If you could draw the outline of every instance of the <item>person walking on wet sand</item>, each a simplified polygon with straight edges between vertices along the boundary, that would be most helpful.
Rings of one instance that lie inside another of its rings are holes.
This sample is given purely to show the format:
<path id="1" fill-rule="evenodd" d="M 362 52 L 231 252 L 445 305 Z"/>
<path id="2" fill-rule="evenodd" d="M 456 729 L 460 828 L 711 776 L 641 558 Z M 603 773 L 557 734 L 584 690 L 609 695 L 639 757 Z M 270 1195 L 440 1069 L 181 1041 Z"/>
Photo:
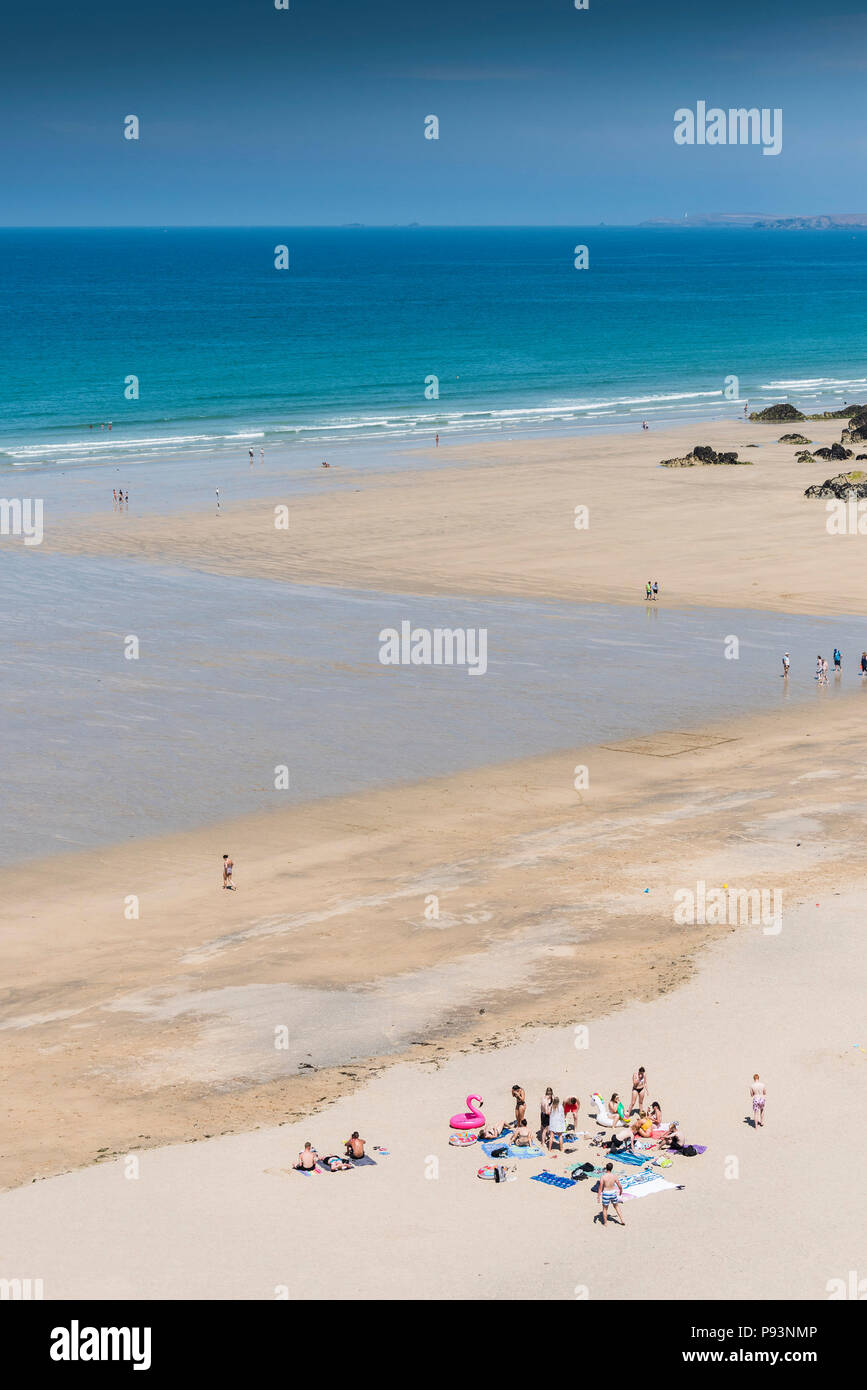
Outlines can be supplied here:
<path id="1" fill-rule="evenodd" d="M 602 1224 L 606 1226 L 609 1206 L 613 1208 L 612 1216 L 617 1214 L 621 1225 L 626 1226 L 622 1214 L 618 1209 L 623 1198 L 623 1188 L 618 1178 L 613 1173 L 613 1163 L 609 1162 L 599 1182 L 597 1197 L 602 1210 Z"/>
<path id="2" fill-rule="evenodd" d="M 652 596 L 652 582 L 647 580 L 646 585 L 646 593 L 645 597 L 647 601 L 651 600 Z"/>
<path id="3" fill-rule="evenodd" d="M 658 582 L 654 580 L 652 588 L 652 596 L 654 601 L 658 600 L 658 595 L 659 589 Z"/>
<path id="4" fill-rule="evenodd" d="M 782 658 L 783 672 L 784 679 L 788 677 L 790 673 L 790 655 L 787 651 Z"/>
<path id="5" fill-rule="evenodd" d="M 233 862 L 228 854 L 223 854 L 223 889 L 234 890 L 234 885 L 232 881 L 233 869 Z"/>

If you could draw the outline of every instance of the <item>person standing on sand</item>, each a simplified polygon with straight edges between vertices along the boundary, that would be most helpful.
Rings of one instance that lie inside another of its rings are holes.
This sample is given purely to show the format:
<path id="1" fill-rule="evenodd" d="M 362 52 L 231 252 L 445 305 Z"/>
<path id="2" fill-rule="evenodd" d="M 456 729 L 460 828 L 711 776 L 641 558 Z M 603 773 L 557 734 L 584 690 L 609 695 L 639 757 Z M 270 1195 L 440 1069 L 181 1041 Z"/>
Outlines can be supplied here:
<path id="1" fill-rule="evenodd" d="M 787 678 L 790 672 L 790 656 L 787 651 L 782 658 L 783 670 L 783 676 Z"/>
<path id="2" fill-rule="evenodd" d="M 623 1188 L 618 1178 L 614 1175 L 612 1162 L 608 1162 L 599 1183 L 597 1195 L 602 1211 L 602 1222 L 603 1226 L 607 1225 L 608 1207 L 614 1207 L 614 1214 L 618 1214 L 620 1224 L 625 1226 L 622 1213 L 618 1211 L 623 1195 Z"/>
<path id="3" fill-rule="evenodd" d="M 557 1141 L 561 1154 L 563 1150 L 563 1144 L 566 1128 L 565 1114 L 559 1097 L 554 1096 L 551 1103 L 550 1119 L 549 1124 L 544 1133 L 543 1137 L 550 1153 L 552 1151 L 554 1142 Z"/>
<path id="4" fill-rule="evenodd" d="M 862 677 L 867 675 L 867 652 L 862 652 L 861 661 L 860 665 L 861 669 Z"/>
<path id="5" fill-rule="evenodd" d="M 841 672 L 842 654 L 840 650 L 835 647 L 833 653 L 833 659 L 835 674 Z"/>
<path id="6" fill-rule="evenodd" d="M 436 432 L 435 439 L 435 447 L 438 447 L 439 440 L 439 436 Z"/>
<path id="7" fill-rule="evenodd" d="M 545 1139 L 545 1134 L 549 1126 L 550 1118 L 553 1102 L 553 1089 L 549 1086 L 541 1100 L 540 1113 L 540 1127 L 542 1138 Z"/>
<path id="8" fill-rule="evenodd" d="M 828 676 L 829 668 L 827 660 L 823 658 L 822 663 L 822 682 L 824 685 L 828 685 Z"/>
<path id="9" fill-rule="evenodd" d="M 657 581 L 653 581 L 653 601 L 658 599 L 659 586 Z"/>
<path id="10" fill-rule="evenodd" d="M 254 461 L 254 452 L 252 446 L 249 451 L 249 458 L 250 466 L 252 466 Z"/>
<path id="11" fill-rule="evenodd" d="M 629 1109 L 630 1114 L 636 1109 L 640 1109 L 644 1107 L 648 1083 L 644 1067 L 640 1066 L 632 1079 L 632 1094 Z"/>
<path id="12" fill-rule="evenodd" d="M 223 854 L 223 889 L 234 890 L 234 885 L 232 881 L 233 869 L 233 862 L 228 854 Z"/>
<path id="13" fill-rule="evenodd" d="M 515 1103 L 515 1118 L 516 1126 L 522 1125 L 525 1119 L 526 1101 L 526 1097 L 524 1089 L 517 1083 L 512 1088 L 511 1093 Z"/>
<path id="14" fill-rule="evenodd" d="M 766 1099 L 766 1089 L 764 1083 L 760 1082 L 759 1074 L 754 1074 L 753 1080 L 750 1086 L 750 1094 L 752 1098 L 753 1120 L 754 1127 L 764 1127 L 764 1114 Z"/>

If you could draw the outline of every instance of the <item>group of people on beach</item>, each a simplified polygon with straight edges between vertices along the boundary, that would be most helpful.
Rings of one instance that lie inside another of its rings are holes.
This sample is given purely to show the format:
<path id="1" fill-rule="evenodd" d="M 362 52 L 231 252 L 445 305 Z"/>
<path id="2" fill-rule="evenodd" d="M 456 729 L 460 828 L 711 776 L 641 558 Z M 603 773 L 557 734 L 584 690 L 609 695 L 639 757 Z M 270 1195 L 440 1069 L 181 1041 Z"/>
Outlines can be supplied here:
<path id="1" fill-rule="evenodd" d="M 129 494 L 122 489 L 113 489 L 113 505 L 116 510 L 126 505 L 128 508 L 129 502 Z"/>
<path id="2" fill-rule="evenodd" d="M 659 587 L 657 581 L 652 581 L 648 580 L 646 583 L 646 590 L 645 597 L 646 601 L 656 601 L 658 598 Z"/>
<path id="3" fill-rule="evenodd" d="M 344 1156 L 332 1155 L 321 1157 L 310 1141 L 306 1142 L 294 1167 L 301 1172 L 312 1172 L 318 1163 L 333 1169 L 337 1167 L 351 1167 L 354 1162 L 365 1158 L 365 1140 L 361 1138 L 358 1131 L 353 1131 L 352 1135 L 345 1141 Z"/>
<path id="4" fill-rule="evenodd" d="M 829 685 L 829 664 L 826 658 L 818 654 L 815 677 L 819 685 Z M 842 675 L 842 652 L 836 646 L 833 651 L 833 669 L 836 676 Z M 787 651 L 782 657 L 783 677 L 788 678 L 790 671 L 790 655 Z M 867 677 L 867 651 L 862 651 L 860 662 L 860 670 L 862 678 Z"/>

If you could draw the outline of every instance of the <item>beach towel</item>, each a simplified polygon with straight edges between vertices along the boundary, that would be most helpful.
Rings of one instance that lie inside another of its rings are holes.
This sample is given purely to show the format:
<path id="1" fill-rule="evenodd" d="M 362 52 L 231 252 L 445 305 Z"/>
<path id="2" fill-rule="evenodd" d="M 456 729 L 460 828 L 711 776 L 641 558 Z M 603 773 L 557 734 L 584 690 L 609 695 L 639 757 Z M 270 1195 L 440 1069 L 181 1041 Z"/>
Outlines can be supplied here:
<path id="1" fill-rule="evenodd" d="M 543 1156 L 545 1151 L 540 1147 L 528 1147 L 509 1145 L 507 1154 L 500 1157 L 512 1159 L 537 1158 Z M 482 1142 L 481 1148 L 489 1157 L 493 1156 L 493 1151 L 506 1147 L 503 1139 Z"/>
<path id="2" fill-rule="evenodd" d="M 562 1189 L 570 1189 L 574 1187 L 575 1183 L 572 1179 L 559 1174 L 553 1173 L 547 1170 L 544 1170 L 537 1174 L 531 1175 L 531 1180 L 539 1182 Z"/>
<path id="3" fill-rule="evenodd" d="M 372 1166 L 377 1166 L 375 1160 L 368 1155 L 363 1156 L 363 1157 L 350 1160 L 353 1167 Z"/>
<path id="4" fill-rule="evenodd" d="M 613 1161 L 638 1167 L 643 1166 L 647 1161 L 646 1156 L 629 1152 L 619 1152 L 611 1155 Z"/>
<path id="5" fill-rule="evenodd" d="M 624 1184 L 623 1200 L 643 1197 L 667 1190 L 676 1190 L 679 1185 L 672 1183 L 661 1177 L 652 1177 L 651 1181 L 632 1185 L 627 1188 Z"/>

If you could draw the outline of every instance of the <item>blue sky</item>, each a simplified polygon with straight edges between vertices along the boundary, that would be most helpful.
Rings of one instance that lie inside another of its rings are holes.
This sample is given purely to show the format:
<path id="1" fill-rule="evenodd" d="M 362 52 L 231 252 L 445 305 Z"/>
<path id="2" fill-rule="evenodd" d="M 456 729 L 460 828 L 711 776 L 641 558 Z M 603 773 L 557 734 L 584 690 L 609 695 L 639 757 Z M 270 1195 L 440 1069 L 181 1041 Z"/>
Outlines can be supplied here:
<path id="1" fill-rule="evenodd" d="M 867 19 L 862 0 L 831 0 L 828 8 L 793 0 L 735 0 L 711 7 L 699 0 L 595 0 L 582 12 L 569 0 L 294 0 L 280 12 L 270 0 L 151 0 L 132 6 L 89 0 L 78 7 L 51 2 L 5 15 L 0 29 L 2 126 L 0 223 L 4 225 L 216 225 L 431 224 L 588 224 L 728 211 L 783 214 L 867 211 L 863 174 L 867 149 Z M 710 105 L 783 108 L 783 151 L 774 159 L 753 147 L 677 147 L 673 140 L 673 112 L 702 98 Z M 122 139 L 123 118 L 132 113 L 142 121 L 139 142 Z M 439 117 L 440 140 L 424 140 L 424 117 Z"/>

